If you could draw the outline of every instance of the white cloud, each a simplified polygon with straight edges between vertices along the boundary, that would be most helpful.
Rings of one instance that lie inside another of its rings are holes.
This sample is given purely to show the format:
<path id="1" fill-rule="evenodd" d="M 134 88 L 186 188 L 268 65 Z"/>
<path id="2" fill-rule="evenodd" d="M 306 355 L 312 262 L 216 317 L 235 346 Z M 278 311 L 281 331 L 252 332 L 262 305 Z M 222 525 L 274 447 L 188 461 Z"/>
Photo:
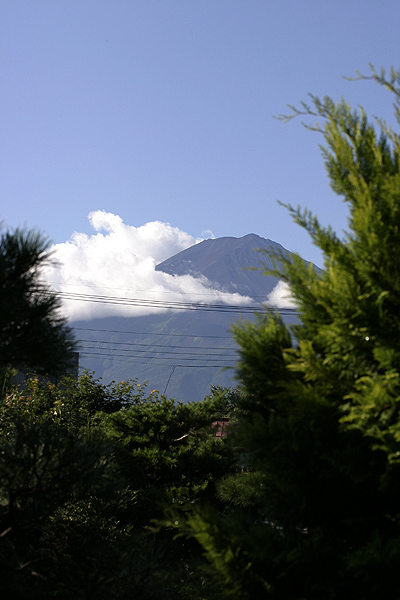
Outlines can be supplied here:
<path id="1" fill-rule="evenodd" d="M 202 238 L 207 239 L 215 239 L 215 235 L 214 234 L 210 229 L 205 229 L 207 230 L 202 231 L 201 236 L 202 234 Z"/>
<path id="2" fill-rule="evenodd" d="M 146 302 L 152 301 L 171 302 L 198 302 L 213 303 L 221 301 L 230 304 L 242 305 L 250 303 L 252 299 L 238 295 L 223 293 L 205 286 L 206 280 L 195 279 L 189 275 L 181 276 L 174 276 L 155 270 L 157 264 L 179 252 L 201 241 L 169 224 L 156 221 L 137 227 L 124 224 L 120 216 L 100 210 L 90 213 L 89 220 L 96 233 L 90 236 L 82 233 L 74 233 L 69 241 L 53 246 L 54 255 L 57 265 L 46 268 L 45 277 L 53 289 L 62 293 L 75 295 L 73 299 L 63 299 L 63 311 L 70 320 L 88 319 L 115 315 L 124 316 L 135 316 L 159 312 L 159 308 L 141 305 L 137 306 L 77 300 L 76 295 L 104 296 L 122 299 L 126 298 Z"/>
<path id="3" fill-rule="evenodd" d="M 283 281 L 279 281 L 278 283 L 268 296 L 268 304 L 274 306 L 278 308 L 298 308 L 293 298 L 289 285 Z"/>

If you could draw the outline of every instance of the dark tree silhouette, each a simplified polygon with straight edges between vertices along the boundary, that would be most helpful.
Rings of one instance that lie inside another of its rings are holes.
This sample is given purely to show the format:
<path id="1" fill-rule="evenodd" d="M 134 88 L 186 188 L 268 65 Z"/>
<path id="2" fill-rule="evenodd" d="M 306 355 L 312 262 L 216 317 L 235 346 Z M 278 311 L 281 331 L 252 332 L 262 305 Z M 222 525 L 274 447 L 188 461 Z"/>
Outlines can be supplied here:
<path id="1" fill-rule="evenodd" d="M 74 346 L 74 338 L 71 330 L 60 313 L 60 301 L 56 294 L 50 290 L 41 277 L 42 270 L 51 257 L 49 240 L 41 234 L 31 230 L 16 229 L 15 231 L 2 231 L 0 237 L 0 367 L 3 371 L 9 367 L 52 373 L 63 370 L 70 359 Z"/>

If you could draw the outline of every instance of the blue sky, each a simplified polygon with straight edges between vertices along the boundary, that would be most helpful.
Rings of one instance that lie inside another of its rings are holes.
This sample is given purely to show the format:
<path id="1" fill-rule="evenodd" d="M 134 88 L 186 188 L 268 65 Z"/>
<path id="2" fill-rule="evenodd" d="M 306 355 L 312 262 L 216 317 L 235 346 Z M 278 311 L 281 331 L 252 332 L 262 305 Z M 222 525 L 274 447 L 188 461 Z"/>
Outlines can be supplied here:
<path id="1" fill-rule="evenodd" d="M 99 211 L 119 216 L 124 224 L 138 229 L 156 220 L 197 239 L 202 237 L 241 236 L 252 233 L 274 240 L 321 265 L 320 253 L 277 201 L 308 207 L 339 232 L 346 227 L 346 206 L 330 190 L 318 144 L 318 136 L 305 130 L 298 119 L 285 125 L 272 117 L 285 111 L 285 106 L 306 99 L 309 92 L 339 99 L 342 95 L 354 105 L 362 104 L 368 112 L 390 118 L 392 97 L 372 82 L 347 82 L 341 77 L 359 71 L 368 73 L 368 63 L 389 68 L 400 63 L 400 3 L 396 0 L 264 0 L 24 0 L 1 0 L 0 7 L 1 80 L 0 93 L 1 154 L 0 159 L 1 218 L 9 228 L 24 225 L 44 231 L 57 245 L 68 241 L 73 233 L 95 235 L 88 214 Z"/>

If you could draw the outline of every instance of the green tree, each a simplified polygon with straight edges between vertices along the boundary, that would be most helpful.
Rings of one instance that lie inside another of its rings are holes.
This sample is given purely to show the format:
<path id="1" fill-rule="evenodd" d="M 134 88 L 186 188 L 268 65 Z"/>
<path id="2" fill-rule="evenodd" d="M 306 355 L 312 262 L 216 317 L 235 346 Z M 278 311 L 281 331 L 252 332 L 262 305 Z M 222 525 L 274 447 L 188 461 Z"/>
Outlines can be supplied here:
<path id="1" fill-rule="evenodd" d="M 294 340 L 278 315 L 270 312 L 256 322 L 236 324 L 233 332 L 241 350 L 237 373 L 244 389 L 234 440 L 249 453 L 249 471 L 221 484 L 221 492 L 231 503 L 232 511 L 222 518 L 213 508 L 195 511 L 181 527 L 200 541 L 216 573 L 225 584 L 225 596 L 236 598 L 376 600 L 400 598 L 399 572 L 400 566 L 400 135 L 379 118 L 371 123 L 362 108 L 354 112 L 347 103 L 312 97 L 311 106 L 304 104 L 285 119 L 298 115 L 317 117 L 317 124 L 312 126 L 326 140 L 322 150 L 332 188 L 349 206 L 348 232 L 342 239 L 330 228 L 323 227 L 309 211 L 288 207 L 296 222 L 306 229 L 324 255 L 324 271 L 318 273 L 298 256 L 289 261 L 284 255 L 276 257 L 276 274 L 289 284 L 300 314 L 300 324 L 293 328 Z M 394 115 L 400 125 L 400 70 L 388 73 L 372 71 L 370 78 L 394 93 Z M 233 502 L 237 492 L 243 503 Z"/>
<path id="2" fill-rule="evenodd" d="M 135 500 L 130 509 L 135 513 L 129 517 L 143 526 L 151 524 L 149 520 L 162 517 L 164 507 L 170 505 L 186 505 L 195 501 L 214 498 L 216 481 L 237 466 L 231 448 L 215 435 L 215 428 L 211 424 L 219 418 L 227 416 L 232 409 L 229 392 L 217 389 L 200 403 L 183 403 L 161 396 L 155 391 L 145 398 L 141 397 L 127 408 L 102 417 L 102 426 L 108 437 L 119 445 L 118 459 Z"/>
<path id="3" fill-rule="evenodd" d="M 3 372 L 9 367 L 40 372 L 62 372 L 71 357 L 71 353 L 74 349 L 74 341 L 72 332 L 60 314 L 60 300 L 44 282 L 41 275 L 43 268 L 50 259 L 49 243 L 45 237 L 36 232 L 17 229 L 13 231 L 2 231 L 0 237 L 0 368 Z"/>
<path id="4" fill-rule="evenodd" d="M 51 598 L 55 596 L 62 598 L 79 597 L 85 577 L 91 574 L 93 549 L 99 544 L 108 542 L 115 524 L 107 510 L 120 482 L 112 456 L 113 446 L 94 430 L 70 428 L 59 422 L 56 411 L 39 409 L 40 401 L 35 407 L 31 405 L 29 397 L 14 393 L 6 396 L 0 407 L 0 567 L 3 574 L 0 590 L 3 598 Z"/>
<path id="5" fill-rule="evenodd" d="M 86 372 L 77 380 L 64 380 L 57 386 L 34 376 L 22 391 L 12 390 L 0 405 L 0 570 L 7 574 L 0 588 L 5 598 L 86 598 L 90 600 L 136 598 L 143 600 L 166 598 L 201 600 L 215 598 L 218 591 L 203 571 L 204 560 L 194 540 L 176 539 L 174 529 L 156 528 L 154 520 L 164 518 L 164 508 L 170 505 L 184 507 L 206 499 L 216 505 L 221 505 L 214 492 L 217 479 L 235 469 L 234 457 L 224 440 L 216 439 L 211 423 L 220 416 L 228 416 L 234 407 L 236 395 L 227 390 L 215 389 L 203 402 L 184 405 L 165 398 L 154 391 L 149 394 L 135 380 L 105 385 Z"/>
<path id="6" fill-rule="evenodd" d="M 219 418 L 228 416 L 234 408 L 236 396 L 228 390 L 215 389 L 201 402 L 187 404 L 169 399 L 155 391 L 117 412 L 101 416 L 102 427 L 108 438 L 116 444 L 115 457 L 126 483 L 124 493 L 120 495 L 115 514 L 120 524 L 132 528 L 132 532 L 142 532 L 140 559 L 131 551 L 130 556 L 137 566 L 135 584 L 131 588 L 137 597 L 148 598 L 142 590 L 150 590 L 149 584 L 162 586 L 153 598 L 175 598 L 203 600 L 219 597 L 219 590 L 205 569 L 206 563 L 196 542 L 177 536 L 174 528 L 163 526 L 165 510 L 175 513 L 177 508 L 184 511 L 196 504 L 207 501 L 220 508 L 223 502 L 216 497 L 216 482 L 226 474 L 236 470 L 236 459 L 226 440 L 215 437 L 216 428 L 211 425 Z"/>

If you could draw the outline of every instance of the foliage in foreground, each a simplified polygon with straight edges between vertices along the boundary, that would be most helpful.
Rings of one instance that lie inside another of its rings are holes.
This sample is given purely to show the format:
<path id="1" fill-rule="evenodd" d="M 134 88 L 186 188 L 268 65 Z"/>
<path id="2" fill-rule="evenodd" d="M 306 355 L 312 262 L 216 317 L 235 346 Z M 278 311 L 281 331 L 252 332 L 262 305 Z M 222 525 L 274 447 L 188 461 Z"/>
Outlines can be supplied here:
<path id="1" fill-rule="evenodd" d="M 195 541 L 175 540 L 173 529 L 155 530 L 153 520 L 162 518 L 167 505 L 184 506 L 206 500 L 218 506 L 215 490 L 216 479 L 235 469 L 234 457 L 224 441 L 216 439 L 210 423 L 232 410 L 232 392 L 215 389 L 202 403 L 184 404 L 169 400 L 155 392 L 146 395 L 145 387 L 131 381 L 106 386 L 86 372 L 79 380 L 65 381 L 59 386 L 32 379 L 24 392 L 12 390 L 0 406 L 0 569 L 5 575 L 0 586 L 3 598 L 29 598 L 126 599 L 191 598 L 195 600 L 214 598 L 217 591 L 203 570 L 204 560 Z"/>
<path id="2" fill-rule="evenodd" d="M 270 313 L 255 323 L 240 323 L 233 330 L 242 352 L 237 373 L 245 391 L 235 435 L 236 443 L 249 453 L 252 494 L 242 481 L 249 474 L 227 478 L 220 491 L 233 508 L 222 517 L 213 507 L 196 510 L 179 524 L 183 531 L 199 540 L 224 587 L 225 597 L 239 598 L 375 600 L 379 598 L 392 599 L 400 597 L 400 402 L 400 135 L 379 119 L 372 125 L 363 110 L 354 111 L 343 101 L 337 103 L 312 97 L 313 107 L 304 105 L 293 113 L 315 116 L 320 122 L 314 127 L 325 139 L 324 157 L 332 187 L 349 206 L 349 231 L 342 240 L 329 228 L 325 228 L 307 211 L 288 209 L 325 255 L 325 271 L 318 273 L 296 256 L 293 261 L 278 255 L 276 274 L 290 285 L 302 322 L 293 329 L 295 343 L 278 315 Z M 394 93 L 396 121 L 400 124 L 400 69 L 389 74 L 372 72 L 371 78 Z"/>

